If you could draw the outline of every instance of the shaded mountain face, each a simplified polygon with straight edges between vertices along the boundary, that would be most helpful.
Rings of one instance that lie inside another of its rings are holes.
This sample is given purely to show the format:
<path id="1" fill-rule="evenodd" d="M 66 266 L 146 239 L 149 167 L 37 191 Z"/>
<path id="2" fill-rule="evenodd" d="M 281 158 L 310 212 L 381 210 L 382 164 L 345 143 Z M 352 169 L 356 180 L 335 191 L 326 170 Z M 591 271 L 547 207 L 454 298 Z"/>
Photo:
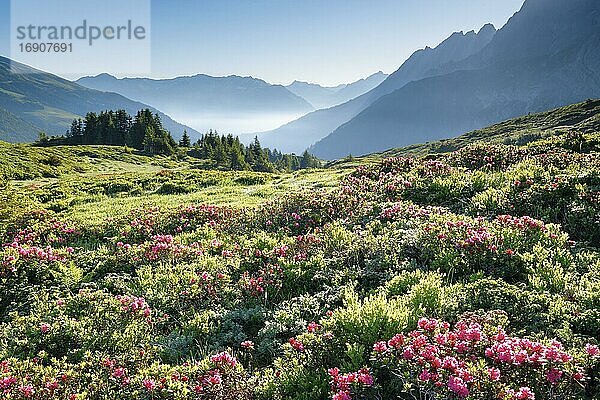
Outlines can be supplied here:
<path id="1" fill-rule="evenodd" d="M 312 151 L 318 156 L 329 159 L 342 157 L 348 154 L 363 154 L 405 145 L 450 137 L 520 115 L 542 111 L 600 96 L 600 2 L 589 0 L 527 0 L 522 7 L 481 51 L 461 61 L 448 63 L 438 69 L 438 76 L 413 82 L 382 97 L 345 124 L 313 146 Z"/>
<path id="2" fill-rule="evenodd" d="M 342 104 L 328 109 L 315 111 L 274 130 L 257 134 L 267 146 L 278 148 L 288 152 L 301 152 L 309 146 L 329 134 L 337 128 L 354 117 L 379 98 L 413 81 L 436 75 L 442 67 L 452 68 L 452 64 L 478 52 L 490 43 L 497 30 L 489 23 L 483 27 L 479 32 L 455 33 L 434 48 L 426 48 L 415 52 L 403 64 L 400 68 L 388 77 L 378 86 L 362 95 Z"/>
<path id="3" fill-rule="evenodd" d="M 13 63 L 22 73 L 13 73 L 11 69 L 11 60 L 0 56 L 0 116 L 0 140 L 12 142 L 30 142 L 36 139 L 39 132 L 44 131 L 50 135 L 59 135 L 65 133 L 74 118 L 84 116 L 89 112 L 97 112 L 109 109 L 124 109 L 131 114 L 135 114 L 139 109 L 149 108 L 159 113 L 164 126 L 176 137 L 180 136 L 185 128 L 191 134 L 199 135 L 199 133 L 188 127 L 177 123 L 168 116 L 145 104 L 133 101 L 118 94 L 97 91 L 83 87 L 77 84 L 48 73 L 37 70 L 21 64 Z"/>
<path id="4" fill-rule="evenodd" d="M 94 77 L 84 77 L 77 81 L 80 85 L 99 90 L 116 92 L 129 98 L 149 104 L 168 113 L 177 119 L 183 121 L 201 131 L 214 129 L 225 132 L 239 133 L 240 128 L 252 129 L 254 124 L 260 125 L 259 121 L 278 120 L 288 121 L 314 110 L 313 106 L 281 85 L 272 85 L 262 80 L 249 77 L 230 76 L 226 77 L 214 77 L 206 75 L 199 75 L 169 79 L 125 78 L 118 79 L 105 73 Z"/>
<path id="5" fill-rule="evenodd" d="M 324 87 L 317 84 L 304 82 L 296 81 L 286 87 L 287 89 L 306 100 L 317 109 L 327 108 L 344 103 L 365 93 L 376 87 L 387 78 L 388 75 L 380 71 L 365 78 L 349 84 L 344 84 L 333 87 Z"/>

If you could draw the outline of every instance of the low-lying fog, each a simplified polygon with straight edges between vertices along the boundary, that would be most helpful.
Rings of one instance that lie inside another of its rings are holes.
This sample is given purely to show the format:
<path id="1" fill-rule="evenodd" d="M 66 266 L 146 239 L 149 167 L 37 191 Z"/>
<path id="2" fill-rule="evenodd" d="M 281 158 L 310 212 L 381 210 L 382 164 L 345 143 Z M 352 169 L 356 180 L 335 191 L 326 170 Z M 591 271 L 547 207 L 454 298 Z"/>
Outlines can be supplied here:
<path id="1" fill-rule="evenodd" d="M 222 134 L 231 134 L 239 136 L 251 133 L 269 131 L 277 128 L 302 116 L 302 113 L 270 113 L 247 113 L 243 114 L 237 113 L 212 113 L 188 115 L 177 115 L 172 113 L 170 116 L 179 122 L 191 127 L 199 132 L 204 133 L 211 129 Z"/>

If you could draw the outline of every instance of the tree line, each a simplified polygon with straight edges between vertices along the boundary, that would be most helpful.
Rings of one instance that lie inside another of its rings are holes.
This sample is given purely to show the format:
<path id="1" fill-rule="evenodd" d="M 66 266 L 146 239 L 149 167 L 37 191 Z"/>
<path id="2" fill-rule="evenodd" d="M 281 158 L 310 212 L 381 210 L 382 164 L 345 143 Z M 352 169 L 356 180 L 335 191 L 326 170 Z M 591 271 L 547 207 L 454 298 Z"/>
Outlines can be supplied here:
<path id="1" fill-rule="evenodd" d="M 35 145 L 42 146 L 69 145 L 102 145 L 125 146 L 133 148 L 150 155 L 162 155 L 185 154 L 200 159 L 209 161 L 214 167 L 235 170 L 251 170 L 263 172 L 286 171 L 320 167 L 320 161 L 306 151 L 300 156 L 263 148 L 257 138 L 247 146 L 240 142 L 239 138 L 232 135 L 221 135 L 211 130 L 193 143 L 185 130 L 178 144 L 162 125 L 159 115 L 153 113 L 148 109 L 138 111 L 134 118 L 124 110 L 109 110 L 98 113 L 90 112 L 83 118 L 76 118 L 63 136 L 49 137 L 42 133 Z"/>
<path id="2" fill-rule="evenodd" d="M 153 114 L 149 109 L 139 110 L 133 119 L 125 110 L 114 111 L 110 110 L 97 113 L 91 112 L 86 114 L 85 118 L 74 119 L 69 130 L 62 136 L 49 138 L 42 134 L 36 144 L 40 145 L 103 145 L 126 146 L 143 151 L 148 154 L 155 155 L 172 155 L 175 151 L 177 144 L 171 135 L 163 126 L 158 114 Z"/>
<path id="3" fill-rule="evenodd" d="M 252 170 L 262 172 L 273 172 L 277 170 L 290 171 L 309 168 L 316 168 L 321 166 L 320 160 L 305 151 L 301 157 L 293 154 L 284 154 L 275 149 L 263 148 L 257 138 L 247 146 L 240 142 L 239 138 L 232 135 L 220 135 L 214 131 L 210 131 L 192 145 L 185 131 L 180 143 L 180 147 L 190 147 L 188 155 L 198 158 L 212 161 L 215 166 L 233 170 Z"/>

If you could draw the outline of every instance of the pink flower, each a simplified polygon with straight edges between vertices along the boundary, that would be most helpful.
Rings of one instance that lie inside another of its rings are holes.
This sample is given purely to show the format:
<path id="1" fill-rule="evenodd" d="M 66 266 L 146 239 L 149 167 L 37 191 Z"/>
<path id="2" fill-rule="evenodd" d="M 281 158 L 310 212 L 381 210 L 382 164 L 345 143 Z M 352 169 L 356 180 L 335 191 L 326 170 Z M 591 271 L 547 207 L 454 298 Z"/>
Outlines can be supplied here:
<path id="1" fill-rule="evenodd" d="M 58 383 L 56 380 L 52 380 L 52 381 L 47 382 L 45 386 L 48 390 L 53 391 L 57 389 L 58 387 Z"/>
<path id="2" fill-rule="evenodd" d="M 448 382 L 448 388 L 451 390 L 460 397 L 466 397 L 469 395 L 469 391 L 465 382 L 461 378 L 453 376 L 450 376 Z"/>
<path id="3" fill-rule="evenodd" d="M 488 375 L 491 381 L 498 381 L 500 378 L 500 370 L 492 367 L 493 368 L 488 368 Z"/>
<path id="4" fill-rule="evenodd" d="M 301 342 L 295 338 L 291 337 L 288 342 L 292 347 L 293 348 L 298 351 L 302 351 L 304 350 L 304 346 L 302 342 Z"/>
<path id="5" fill-rule="evenodd" d="M 151 392 L 151 391 L 155 390 L 157 386 L 154 380 L 148 379 L 144 379 L 142 383 L 146 390 Z"/>
<path id="6" fill-rule="evenodd" d="M 438 325 L 438 321 L 434 319 L 421 318 L 418 322 L 418 327 L 422 329 L 427 331 L 432 332 L 436 329 Z"/>
<path id="7" fill-rule="evenodd" d="M 112 376 L 116 378 L 120 378 L 124 376 L 125 375 L 125 371 L 124 368 L 120 367 L 121 368 L 116 368 L 112 374 Z"/>
<path id="8" fill-rule="evenodd" d="M 376 343 L 375 343 L 373 347 L 373 351 L 374 351 L 377 353 L 382 353 L 386 351 L 387 351 L 387 345 L 385 341 L 380 341 Z"/>
<path id="9" fill-rule="evenodd" d="M 218 371 L 214 370 L 213 371 L 209 371 L 210 376 L 206 379 L 205 380 L 208 384 L 213 385 L 219 385 L 222 383 L 222 379 L 221 375 Z"/>
<path id="10" fill-rule="evenodd" d="M 35 392 L 35 391 L 32 385 L 24 385 L 19 387 L 19 390 L 21 393 L 25 398 L 29 398 L 32 397 Z"/>
<path id="11" fill-rule="evenodd" d="M 426 382 L 430 380 L 431 378 L 431 374 L 428 370 L 424 369 L 418 376 L 419 380 Z"/>
<path id="12" fill-rule="evenodd" d="M 404 335 L 400 334 L 397 334 L 388 341 L 388 343 L 389 347 L 398 348 L 403 345 L 404 345 L 405 341 L 405 339 Z"/>
<path id="13" fill-rule="evenodd" d="M 555 368 L 552 368 L 547 372 L 546 377 L 549 382 L 553 384 L 557 383 L 561 378 L 563 374 L 563 372 Z"/>
<path id="14" fill-rule="evenodd" d="M 40 326 L 40 331 L 45 334 L 46 333 L 50 330 L 50 325 L 46 323 L 41 323 Z"/>
<path id="15" fill-rule="evenodd" d="M 352 400 L 351 396 L 346 392 L 344 391 L 339 391 L 332 396 L 332 400 Z"/>
<path id="16" fill-rule="evenodd" d="M 374 381 L 373 378 L 368 369 L 365 368 L 358 371 L 357 381 L 363 385 L 368 386 L 372 386 Z"/>
<path id="17" fill-rule="evenodd" d="M 313 333 L 321 329 L 321 326 L 315 322 L 312 322 L 308 324 L 307 330 L 309 333 Z"/>
<path id="18" fill-rule="evenodd" d="M 229 366 L 230 368 L 234 368 L 237 364 L 237 359 L 227 352 L 221 352 L 211 357 L 211 362 L 218 366 Z"/>
<path id="19" fill-rule="evenodd" d="M 254 348 L 254 344 L 252 341 L 248 340 L 241 342 L 240 346 L 244 349 L 248 350 L 252 350 Z"/>
<path id="20" fill-rule="evenodd" d="M 530 388 L 526 387 L 521 387 L 517 393 L 516 394 L 516 398 L 519 400 L 533 400 L 535 399 L 535 395 L 531 390 Z"/>
<path id="21" fill-rule="evenodd" d="M 585 348 L 586 354 L 593 357 L 598 356 L 600 355 L 600 349 L 597 345 L 587 344 L 586 344 Z"/>

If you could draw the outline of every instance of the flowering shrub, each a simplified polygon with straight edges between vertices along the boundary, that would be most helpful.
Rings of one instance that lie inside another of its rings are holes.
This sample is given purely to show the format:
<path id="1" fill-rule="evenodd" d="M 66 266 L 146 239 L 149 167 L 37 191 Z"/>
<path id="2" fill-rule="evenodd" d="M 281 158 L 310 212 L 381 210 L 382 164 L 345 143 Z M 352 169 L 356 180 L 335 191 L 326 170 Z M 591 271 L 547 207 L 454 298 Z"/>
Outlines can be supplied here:
<path id="1" fill-rule="evenodd" d="M 329 375 L 331 376 L 332 382 L 331 386 L 333 393 L 332 400 L 351 400 L 354 392 L 363 390 L 363 388 L 372 386 L 374 381 L 373 378 L 368 369 L 364 368 L 356 372 L 341 374 L 339 369 L 336 367 L 328 370 Z"/>
<path id="2" fill-rule="evenodd" d="M 160 399 L 355 400 L 399 398 L 509 400 L 550 399 L 596 399 L 600 394 L 600 294 L 600 173 L 595 138 L 577 136 L 548 138 L 528 146 L 479 145 L 444 154 L 371 160 L 351 171 L 343 167 L 294 175 L 312 188 L 286 182 L 291 176 L 251 175 L 217 171 L 171 171 L 130 173 L 95 179 L 72 176 L 51 189 L 42 188 L 31 206 L 44 206 L 61 212 L 12 210 L 0 222 L 0 397 L 10 399 Z M 229 205 L 185 204 L 188 200 L 208 197 Z M 263 195 L 284 187 L 287 193 L 260 204 Z M 139 195 L 153 192 L 150 203 Z M 211 192 L 194 192 L 208 185 Z M 251 191 L 237 186 L 255 184 Z"/>
<path id="3" fill-rule="evenodd" d="M 575 361 L 573 356 L 565 351 L 561 343 L 555 340 L 546 344 L 522 338 L 509 337 L 502 328 L 481 324 L 477 317 L 459 321 L 452 327 L 447 322 L 423 318 L 418 321 L 418 329 L 405 334 L 397 334 L 386 342 L 378 342 L 373 346 L 374 360 L 385 368 L 391 369 L 395 377 L 407 384 L 410 391 L 431 398 L 460 398 L 547 399 L 573 397 L 580 391 L 586 378 L 583 366 Z"/>

